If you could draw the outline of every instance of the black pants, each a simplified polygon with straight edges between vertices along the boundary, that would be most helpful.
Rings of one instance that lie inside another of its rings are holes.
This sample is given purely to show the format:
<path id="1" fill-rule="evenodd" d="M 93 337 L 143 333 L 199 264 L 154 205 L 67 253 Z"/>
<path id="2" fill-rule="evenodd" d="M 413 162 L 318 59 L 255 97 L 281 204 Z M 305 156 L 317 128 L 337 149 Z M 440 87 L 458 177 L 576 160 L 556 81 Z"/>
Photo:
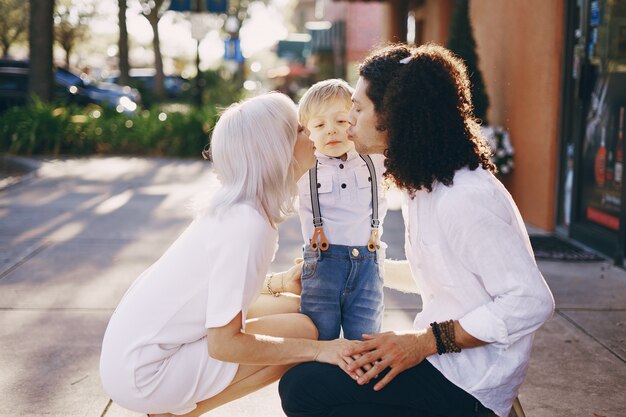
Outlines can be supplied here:
<path id="1" fill-rule="evenodd" d="M 377 379 L 364 386 L 359 385 L 340 369 L 336 366 L 318 363 L 304 363 L 289 370 L 280 381 L 279 390 L 284 412 L 290 417 L 348 417 L 352 416 L 365 417 L 469 417 L 489 415 L 490 411 L 486 409 L 472 396 L 449 381 L 425 359 L 420 364 L 401 373 L 380 391 L 373 391 Z M 379 375 L 379 379 L 383 378 L 384 374 Z"/>

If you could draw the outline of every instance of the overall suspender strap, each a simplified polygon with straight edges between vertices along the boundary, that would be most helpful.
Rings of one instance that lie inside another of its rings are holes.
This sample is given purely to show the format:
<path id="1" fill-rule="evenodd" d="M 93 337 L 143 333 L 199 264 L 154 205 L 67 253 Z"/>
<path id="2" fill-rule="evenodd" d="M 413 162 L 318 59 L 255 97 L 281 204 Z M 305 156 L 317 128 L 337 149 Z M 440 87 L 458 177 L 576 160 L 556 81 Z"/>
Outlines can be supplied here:
<path id="1" fill-rule="evenodd" d="M 374 164 L 369 155 L 360 155 L 360 156 L 366 164 L 370 174 L 371 194 L 372 207 L 371 224 L 371 232 L 370 239 L 367 246 L 370 252 L 374 252 L 380 248 L 379 234 L 379 230 L 378 230 L 380 223 L 378 216 L 378 184 Z"/>
<path id="2" fill-rule="evenodd" d="M 315 167 L 309 170 L 309 178 L 314 231 L 311 241 L 311 248 L 316 251 L 319 247 L 321 251 L 325 251 L 329 248 L 329 243 L 323 231 L 323 222 L 319 202 L 317 175 L 317 162 Z M 378 186 L 375 168 L 370 156 L 368 155 L 360 155 L 368 169 L 370 177 L 372 209 L 371 220 L 371 233 L 369 241 L 367 245 L 369 251 L 374 252 L 380 248 L 379 233 L 379 228 L 380 222 L 378 216 Z"/>
<path id="3" fill-rule="evenodd" d="M 327 240 L 323 231 L 323 224 L 319 202 L 317 175 L 317 167 L 318 163 L 315 164 L 317 165 L 309 170 L 309 176 L 311 200 L 312 212 L 313 216 L 314 232 L 311 241 L 311 247 L 313 250 L 317 250 L 319 246 L 322 251 L 326 251 L 329 246 L 328 240 Z"/>

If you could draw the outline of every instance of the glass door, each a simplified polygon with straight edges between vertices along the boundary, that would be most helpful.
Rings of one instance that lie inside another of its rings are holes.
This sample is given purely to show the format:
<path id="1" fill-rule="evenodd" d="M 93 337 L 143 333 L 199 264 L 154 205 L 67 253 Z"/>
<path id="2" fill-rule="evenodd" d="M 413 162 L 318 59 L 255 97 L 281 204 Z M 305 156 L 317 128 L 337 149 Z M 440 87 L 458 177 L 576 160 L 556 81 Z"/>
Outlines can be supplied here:
<path id="1" fill-rule="evenodd" d="M 624 197 L 623 189 L 624 177 L 624 109 L 626 105 L 626 0 L 578 0 L 574 9 L 569 11 L 573 27 L 573 38 L 571 52 L 571 96 L 568 104 L 564 98 L 563 111 L 569 113 L 569 122 L 563 125 L 568 138 L 562 141 L 562 162 L 559 223 L 568 229 L 571 236 L 615 258 L 617 263 L 623 263 L 625 242 Z M 567 79 L 564 84 L 567 89 Z"/>

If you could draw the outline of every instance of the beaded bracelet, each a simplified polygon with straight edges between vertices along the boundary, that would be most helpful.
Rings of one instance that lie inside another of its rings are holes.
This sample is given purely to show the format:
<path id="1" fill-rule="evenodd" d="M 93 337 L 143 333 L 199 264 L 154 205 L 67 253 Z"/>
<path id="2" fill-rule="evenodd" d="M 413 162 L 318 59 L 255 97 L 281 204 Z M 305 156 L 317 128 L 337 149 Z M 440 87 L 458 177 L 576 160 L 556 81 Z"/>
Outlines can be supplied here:
<path id="1" fill-rule="evenodd" d="M 442 340 L 437 322 L 434 322 L 430 324 L 431 327 L 436 340 L 437 352 L 440 355 L 446 353 L 446 350 Z"/>
<path id="2" fill-rule="evenodd" d="M 441 332 L 443 342 L 447 352 L 457 353 L 461 351 L 460 347 L 456 343 L 455 339 L 454 326 L 454 320 L 449 320 L 438 324 Z"/>
<path id="3" fill-rule="evenodd" d="M 456 353 L 461 352 L 460 347 L 456 344 L 454 330 L 454 320 L 449 320 L 441 323 L 434 322 L 430 324 L 432 328 L 436 341 L 437 347 L 437 353 L 440 355 L 446 353 Z"/>

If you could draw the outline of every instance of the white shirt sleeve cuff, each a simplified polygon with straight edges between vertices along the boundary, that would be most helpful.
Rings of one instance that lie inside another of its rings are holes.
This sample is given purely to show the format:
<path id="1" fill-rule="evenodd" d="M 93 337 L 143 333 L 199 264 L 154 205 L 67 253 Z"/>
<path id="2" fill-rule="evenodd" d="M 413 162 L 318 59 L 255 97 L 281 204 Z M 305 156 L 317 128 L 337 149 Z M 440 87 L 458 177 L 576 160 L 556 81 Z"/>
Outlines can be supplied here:
<path id="1" fill-rule="evenodd" d="M 474 337 L 485 342 L 494 344 L 508 346 L 510 342 L 507 328 L 503 320 L 498 317 L 489 309 L 487 305 L 482 305 L 467 314 L 458 321 L 465 331 Z"/>

